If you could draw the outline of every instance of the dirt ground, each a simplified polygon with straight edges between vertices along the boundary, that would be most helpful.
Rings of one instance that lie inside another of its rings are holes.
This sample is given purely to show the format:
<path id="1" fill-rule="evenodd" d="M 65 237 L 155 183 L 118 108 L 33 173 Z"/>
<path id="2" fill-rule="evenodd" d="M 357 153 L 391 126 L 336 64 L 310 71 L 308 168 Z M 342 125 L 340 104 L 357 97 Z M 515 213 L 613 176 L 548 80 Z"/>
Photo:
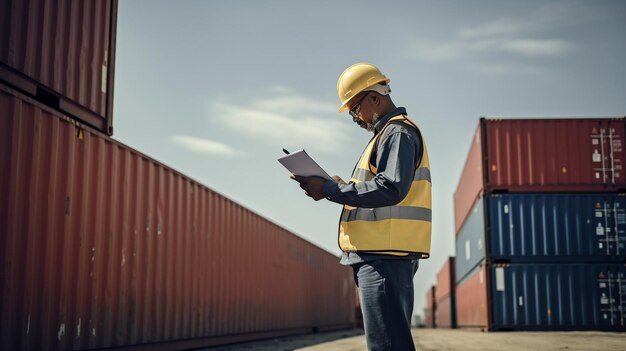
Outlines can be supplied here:
<path id="1" fill-rule="evenodd" d="M 453 351 L 461 350 L 468 351 L 490 350 L 523 351 L 533 350 L 560 351 L 564 350 L 573 351 L 583 351 L 596 350 L 601 351 L 618 350 L 622 351 L 626 350 L 626 333 L 598 332 L 497 332 L 487 333 L 476 331 L 471 331 L 444 329 L 437 329 L 433 330 L 421 329 L 413 332 L 416 349 L 426 351 L 435 350 L 442 351 L 446 350 Z"/>
<path id="2" fill-rule="evenodd" d="M 487 333 L 476 331 L 441 329 L 414 329 L 413 334 L 416 350 L 427 351 L 532 351 L 614 351 L 626 351 L 626 333 L 598 332 L 505 332 Z M 367 350 L 363 331 L 353 330 L 291 337 L 204 349 L 208 351 L 242 351 L 246 350 L 269 351 L 360 351 Z"/>

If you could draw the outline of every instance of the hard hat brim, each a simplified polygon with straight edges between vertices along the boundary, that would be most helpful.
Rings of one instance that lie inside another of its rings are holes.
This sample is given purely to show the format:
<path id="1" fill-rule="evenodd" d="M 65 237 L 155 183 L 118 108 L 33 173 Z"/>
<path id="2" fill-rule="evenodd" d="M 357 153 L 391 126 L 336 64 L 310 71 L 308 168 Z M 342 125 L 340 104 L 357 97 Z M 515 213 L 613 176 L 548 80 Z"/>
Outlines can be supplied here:
<path id="1" fill-rule="evenodd" d="M 374 84 L 367 87 L 358 93 L 370 91 L 378 92 L 377 93 L 384 96 L 389 94 L 391 91 L 388 85 L 381 86 L 380 83 L 388 84 L 390 81 L 389 77 L 385 79 L 381 80 Z M 338 111 L 339 113 L 344 112 L 348 110 L 347 104 L 359 94 L 357 93 L 343 103 L 340 107 Z"/>
<path id="2" fill-rule="evenodd" d="M 349 101 L 350 100 L 346 101 L 340 106 L 340 107 L 338 111 L 340 113 L 344 112 L 348 110 L 347 105 L 347 104 Z"/>

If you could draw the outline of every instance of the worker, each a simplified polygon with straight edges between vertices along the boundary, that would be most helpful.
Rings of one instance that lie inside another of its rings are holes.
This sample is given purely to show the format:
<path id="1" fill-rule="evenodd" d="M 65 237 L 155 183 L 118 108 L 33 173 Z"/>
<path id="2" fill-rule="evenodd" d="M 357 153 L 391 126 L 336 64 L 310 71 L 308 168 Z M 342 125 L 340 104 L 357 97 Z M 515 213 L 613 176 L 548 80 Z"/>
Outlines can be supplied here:
<path id="1" fill-rule="evenodd" d="M 355 166 L 351 180 L 347 183 L 337 176 L 330 180 L 319 177 L 291 176 L 298 182 L 307 195 L 317 201 L 323 198 L 343 205 L 339 227 L 339 245 L 342 251 L 341 264 L 352 266 L 359 295 L 368 350 L 415 350 L 410 328 L 414 300 L 413 278 L 418 268 L 419 259 L 429 258 L 431 235 L 431 184 L 429 162 L 425 141 L 416 123 L 409 118 L 405 108 L 395 106 L 390 96 L 390 80 L 374 65 L 367 63 L 357 63 L 347 68 L 339 77 L 337 89 L 341 104 L 339 112 L 348 111 L 354 122 L 374 135 Z"/>

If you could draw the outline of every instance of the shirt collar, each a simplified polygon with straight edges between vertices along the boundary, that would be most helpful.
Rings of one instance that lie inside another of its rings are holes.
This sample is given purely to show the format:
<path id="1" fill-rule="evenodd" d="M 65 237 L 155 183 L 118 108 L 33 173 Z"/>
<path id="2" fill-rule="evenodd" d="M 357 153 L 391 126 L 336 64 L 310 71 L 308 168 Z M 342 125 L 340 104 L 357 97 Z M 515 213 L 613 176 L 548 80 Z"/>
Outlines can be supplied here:
<path id="1" fill-rule="evenodd" d="M 376 134 L 380 132 L 390 119 L 396 116 L 401 115 L 406 115 L 406 109 L 403 107 L 397 107 L 397 108 L 393 110 L 378 120 L 374 125 L 374 133 Z"/>

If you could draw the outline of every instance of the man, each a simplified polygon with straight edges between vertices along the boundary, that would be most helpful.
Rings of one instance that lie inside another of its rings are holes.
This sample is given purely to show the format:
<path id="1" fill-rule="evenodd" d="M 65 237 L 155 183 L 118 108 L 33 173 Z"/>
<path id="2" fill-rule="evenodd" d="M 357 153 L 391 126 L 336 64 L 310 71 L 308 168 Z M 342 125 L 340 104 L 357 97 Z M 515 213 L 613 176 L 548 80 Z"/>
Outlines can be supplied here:
<path id="1" fill-rule="evenodd" d="M 291 176 L 298 182 L 307 195 L 317 201 L 323 198 L 344 205 L 339 226 L 339 244 L 342 251 L 341 264 L 352 266 L 359 292 L 367 342 L 369 350 L 414 350 L 410 327 L 413 305 L 413 278 L 418 268 L 418 259 L 429 257 L 431 233 L 431 187 L 428 154 L 421 134 L 417 126 L 407 117 L 405 108 L 395 106 L 390 97 L 389 79 L 375 66 L 367 63 L 357 63 L 346 69 L 339 78 L 337 88 L 341 105 L 339 112 L 348 111 L 356 123 L 374 134 L 353 171 L 352 178 L 348 184 L 335 175 L 332 181 L 317 177 Z"/>

